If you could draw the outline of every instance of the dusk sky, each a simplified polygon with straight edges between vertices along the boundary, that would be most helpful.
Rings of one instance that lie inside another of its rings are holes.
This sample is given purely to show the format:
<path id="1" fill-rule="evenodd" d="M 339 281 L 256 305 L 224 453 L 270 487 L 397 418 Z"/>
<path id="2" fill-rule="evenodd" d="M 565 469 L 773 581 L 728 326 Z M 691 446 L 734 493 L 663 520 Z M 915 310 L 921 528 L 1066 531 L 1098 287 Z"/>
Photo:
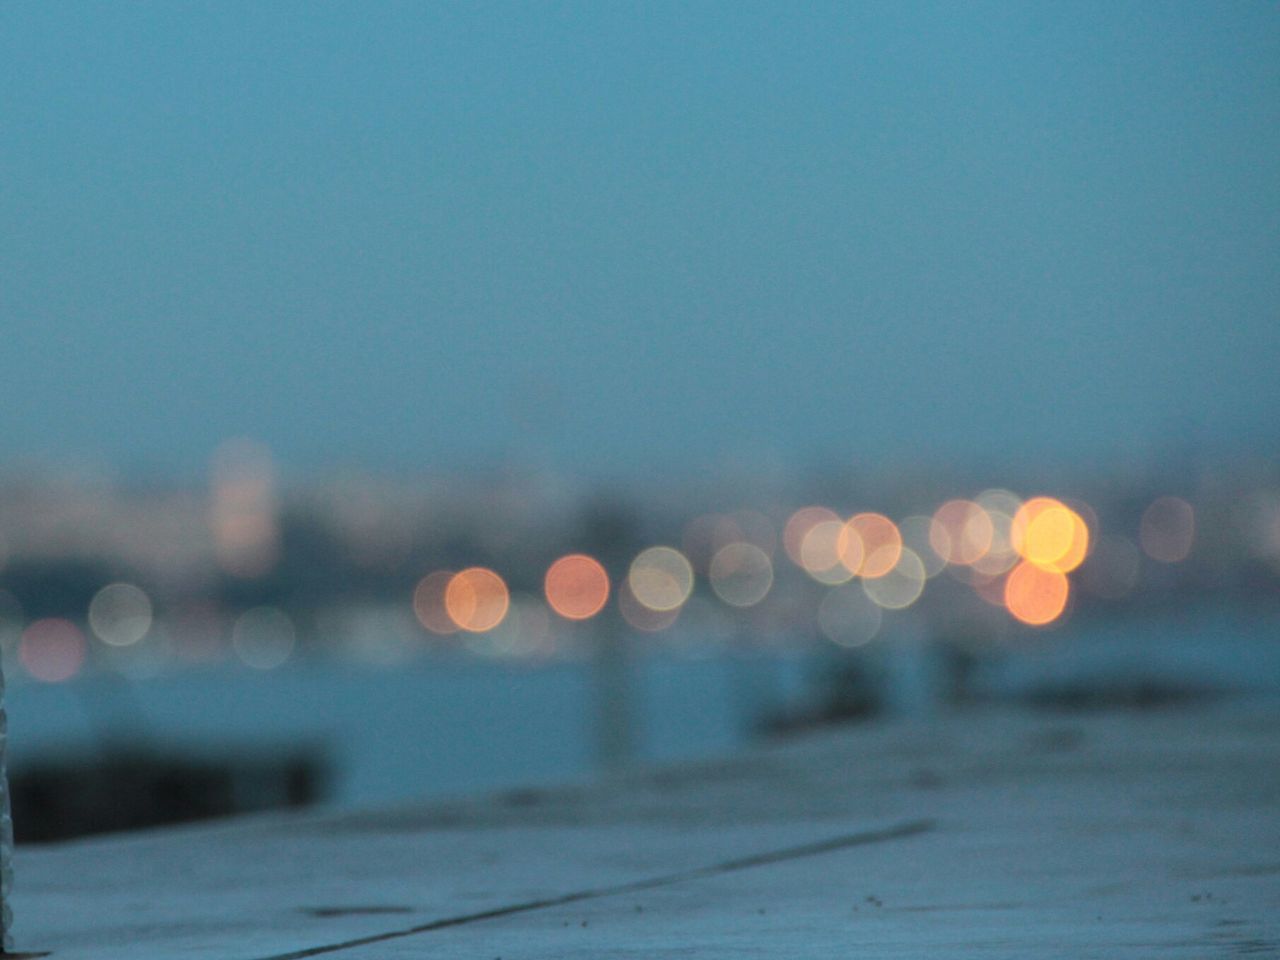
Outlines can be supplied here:
<path id="1" fill-rule="evenodd" d="M 335 464 L 462 469 L 534 449 L 565 471 L 621 474 L 647 467 L 687 469 L 750 456 L 834 462 L 1110 460 L 1201 440 L 1275 452 L 1280 438 L 1280 6 L 1273 2 L 864 4 L 630 3 L 3 3 L 0 15 L 0 466 L 32 458 L 88 458 L 169 473 L 200 470 L 222 439 L 253 436 L 299 470 Z"/>

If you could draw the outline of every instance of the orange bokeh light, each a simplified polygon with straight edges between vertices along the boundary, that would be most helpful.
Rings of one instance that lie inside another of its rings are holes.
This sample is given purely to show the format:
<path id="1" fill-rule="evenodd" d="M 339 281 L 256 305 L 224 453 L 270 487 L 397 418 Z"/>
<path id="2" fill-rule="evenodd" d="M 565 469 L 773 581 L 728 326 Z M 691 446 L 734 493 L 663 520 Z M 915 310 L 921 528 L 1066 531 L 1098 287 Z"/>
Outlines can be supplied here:
<path id="1" fill-rule="evenodd" d="M 901 534 L 896 525 L 888 517 L 875 513 L 861 513 L 854 516 L 844 525 L 839 542 L 840 559 L 852 573 L 868 579 L 883 577 L 896 567 L 901 556 L 903 544 Z"/>
<path id="2" fill-rule="evenodd" d="M 1041 626 L 1053 622 L 1064 612 L 1069 595 L 1069 583 L 1066 576 L 1060 571 L 1043 567 L 1027 559 L 1016 566 L 1009 574 L 1004 586 L 1004 603 L 1010 614 L 1023 623 L 1035 626 Z"/>
<path id="3" fill-rule="evenodd" d="M 475 633 L 488 631 L 500 624 L 507 614 L 510 602 L 508 589 L 501 576 L 489 569 L 474 566 L 455 574 L 450 580 L 445 591 L 445 610 L 459 629 Z"/>
<path id="4" fill-rule="evenodd" d="M 1010 530 L 1011 545 L 1026 560 L 1046 570 L 1067 573 L 1079 566 L 1087 555 L 1090 537 L 1088 525 L 1080 515 L 1060 501 L 1050 497 L 1035 497 L 1023 504 L 1014 516 Z"/>
<path id="5" fill-rule="evenodd" d="M 544 579 L 544 591 L 548 603 L 555 612 L 566 619 L 583 620 L 593 617 L 606 605 L 610 591 L 609 578 L 603 566 L 593 558 L 582 554 L 573 554 L 559 558 L 549 568 Z"/>

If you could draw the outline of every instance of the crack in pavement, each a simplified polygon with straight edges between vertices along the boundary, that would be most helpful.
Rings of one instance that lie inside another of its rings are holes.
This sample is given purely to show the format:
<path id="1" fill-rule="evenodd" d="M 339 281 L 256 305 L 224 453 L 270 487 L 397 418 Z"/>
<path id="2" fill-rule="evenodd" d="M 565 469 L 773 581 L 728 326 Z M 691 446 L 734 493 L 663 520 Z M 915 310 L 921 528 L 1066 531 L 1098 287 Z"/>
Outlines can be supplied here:
<path id="1" fill-rule="evenodd" d="M 913 820 L 882 829 L 845 834 L 812 843 L 782 848 L 723 861 L 715 864 L 603 887 L 585 889 L 559 895 L 438 919 L 409 927 L 264 957 L 258 960 L 301 960 L 349 949 L 507 916 L 653 889 L 860 846 L 914 836 L 934 830 L 935 822 L 930 820 Z"/>

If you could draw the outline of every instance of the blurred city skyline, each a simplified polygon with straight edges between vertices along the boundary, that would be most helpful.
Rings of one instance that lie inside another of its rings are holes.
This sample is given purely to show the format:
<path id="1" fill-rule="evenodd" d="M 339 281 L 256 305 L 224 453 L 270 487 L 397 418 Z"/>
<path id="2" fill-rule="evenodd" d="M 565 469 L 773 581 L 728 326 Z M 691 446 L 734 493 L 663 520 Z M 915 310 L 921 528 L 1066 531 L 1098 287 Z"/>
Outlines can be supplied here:
<path id="1" fill-rule="evenodd" d="M 1279 404 L 1280 10 L 1273 4 L 783 5 L 13 4 L 0 7 L 0 329 L 0 463 L 88 458 L 130 470 L 199 478 L 224 439 L 249 435 L 267 445 L 285 470 L 346 464 L 449 471 L 526 459 L 566 473 L 623 476 L 741 462 L 1104 464 L 1145 462 L 1184 448 L 1275 455 Z"/>

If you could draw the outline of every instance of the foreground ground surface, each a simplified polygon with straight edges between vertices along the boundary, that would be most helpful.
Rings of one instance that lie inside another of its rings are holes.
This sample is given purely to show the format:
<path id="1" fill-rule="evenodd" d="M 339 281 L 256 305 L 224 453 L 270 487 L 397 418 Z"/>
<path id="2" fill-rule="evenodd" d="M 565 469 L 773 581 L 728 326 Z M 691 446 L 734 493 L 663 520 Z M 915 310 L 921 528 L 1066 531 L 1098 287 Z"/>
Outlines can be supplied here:
<path id="1" fill-rule="evenodd" d="M 1067 713 L 982 710 L 911 722 L 834 729 L 720 761 L 638 772 L 593 784 L 351 814 L 313 812 L 19 850 L 14 900 L 17 948 L 68 960 L 105 957 L 254 960 L 331 956 L 351 960 L 430 956 L 504 958 L 679 956 L 694 957 L 1227 957 L 1280 954 L 1280 710 L 1275 703 L 1224 702 L 1141 712 Z"/>

